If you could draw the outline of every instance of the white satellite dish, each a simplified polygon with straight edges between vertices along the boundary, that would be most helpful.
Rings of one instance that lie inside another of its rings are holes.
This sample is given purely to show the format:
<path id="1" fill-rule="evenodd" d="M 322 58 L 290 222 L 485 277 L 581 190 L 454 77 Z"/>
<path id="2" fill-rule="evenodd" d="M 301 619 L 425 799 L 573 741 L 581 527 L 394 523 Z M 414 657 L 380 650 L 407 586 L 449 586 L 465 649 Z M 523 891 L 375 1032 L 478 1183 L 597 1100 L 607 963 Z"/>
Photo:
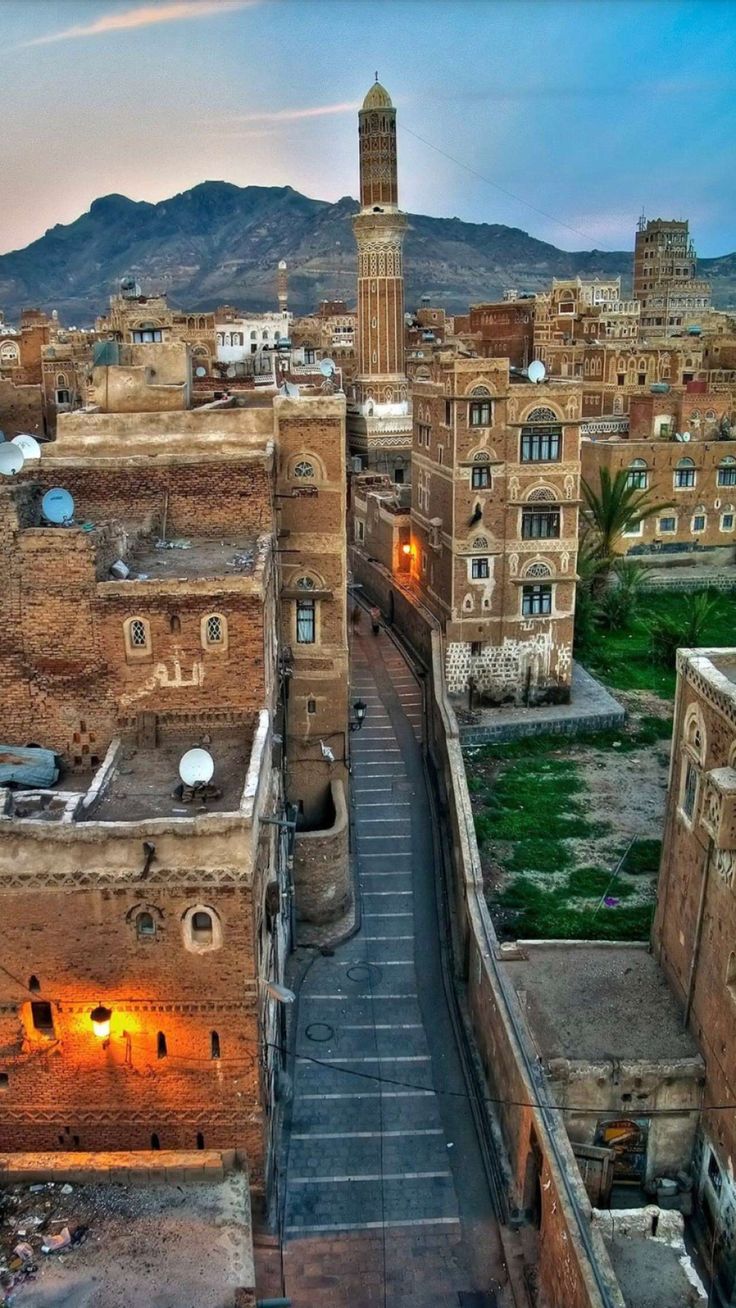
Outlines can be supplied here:
<path id="1" fill-rule="evenodd" d="M 226 373 L 227 377 L 231 379 L 236 377 L 237 371 L 234 365 L 231 365 L 227 368 Z"/>
<path id="2" fill-rule="evenodd" d="M 206 369 L 201 365 L 196 368 L 195 373 L 196 377 L 202 378 L 206 376 Z"/>
<path id="3" fill-rule="evenodd" d="M 682 442 L 689 442 L 691 439 L 691 435 L 690 431 L 682 431 Z"/>
<path id="4" fill-rule="evenodd" d="M 292 383 L 286 381 L 279 387 L 280 394 L 287 397 L 297 399 L 300 394 L 299 387 Z"/>
<path id="5" fill-rule="evenodd" d="M 36 459 L 41 457 L 41 448 L 37 440 L 31 434 L 20 434 L 12 439 L 11 443 L 17 446 L 23 453 L 24 459 Z"/>
<path id="6" fill-rule="evenodd" d="M 332 376 L 335 371 L 335 362 L 330 358 L 325 358 L 319 362 L 319 368 L 322 374 L 327 377 Z"/>
<path id="7" fill-rule="evenodd" d="M 16 445 L 11 442 L 7 442 L 0 446 L 0 475 L 7 476 L 12 476 L 18 473 L 24 465 L 24 456 L 22 450 Z"/>
<path id="8" fill-rule="evenodd" d="M 533 383 L 537 384 L 543 381 L 546 376 L 546 368 L 544 364 L 541 360 L 534 360 L 529 365 L 527 371 L 528 380 Z"/>
<path id="9" fill-rule="evenodd" d="M 192 748 L 183 755 L 179 763 L 179 775 L 185 784 L 192 787 L 199 784 L 205 784 L 210 781 L 214 773 L 214 762 L 210 754 L 203 748 Z"/>
<path id="10" fill-rule="evenodd" d="M 72 523 L 74 514 L 74 501 L 72 495 L 63 488 L 57 487 L 51 489 L 44 494 L 41 506 L 43 515 L 47 522 L 57 525 Z"/>

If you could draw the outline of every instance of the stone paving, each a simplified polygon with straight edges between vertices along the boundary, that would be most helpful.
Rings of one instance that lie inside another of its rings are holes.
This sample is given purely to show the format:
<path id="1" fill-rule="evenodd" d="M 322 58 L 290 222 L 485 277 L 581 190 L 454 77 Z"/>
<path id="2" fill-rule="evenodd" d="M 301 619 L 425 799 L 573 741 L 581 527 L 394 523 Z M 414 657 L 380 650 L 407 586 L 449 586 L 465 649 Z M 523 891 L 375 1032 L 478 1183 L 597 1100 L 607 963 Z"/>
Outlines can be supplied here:
<path id="1" fill-rule="evenodd" d="M 316 956 L 301 984 L 295 1036 L 294 1096 L 287 1171 L 283 1250 L 286 1292 L 295 1308 L 361 1308 L 376 1305 L 407 1308 L 436 1308 L 468 1302 L 505 1306 L 505 1270 L 443 987 L 438 944 L 433 834 L 421 754 L 422 694 L 420 685 L 386 632 L 355 637 L 352 668 L 352 694 L 364 698 L 369 708 L 364 728 L 352 737 L 352 793 L 361 929 L 330 956 Z M 498 1296 L 471 1300 L 471 1293 L 498 1289 Z"/>

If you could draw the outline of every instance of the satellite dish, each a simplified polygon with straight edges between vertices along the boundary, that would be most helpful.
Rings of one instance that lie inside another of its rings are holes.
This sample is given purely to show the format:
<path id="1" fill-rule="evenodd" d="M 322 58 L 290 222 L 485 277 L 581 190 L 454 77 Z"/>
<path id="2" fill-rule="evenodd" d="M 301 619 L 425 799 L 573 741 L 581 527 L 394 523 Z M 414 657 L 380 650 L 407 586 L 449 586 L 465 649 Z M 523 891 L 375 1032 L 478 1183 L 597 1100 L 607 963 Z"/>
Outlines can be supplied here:
<path id="1" fill-rule="evenodd" d="M 192 787 L 199 784 L 205 784 L 210 781 L 214 773 L 214 762 L 210 754 L 203 748 L 192 748 L 183 755 L 179 763 L 179 775 L 185 784 Z"/>
<path id="2" fill-rule="evenodd" d="M 12 439 L 11 443 L 20 449 L 25 459 L 36 459 L 41 457 L 41 449 L 37 440 L 31 434 L 20 434 Z"/>
<path id="3" fill-rule="evenodd" d="M 691 439 L 691 435 L 690 431 L 683 431 L 682 436 L 682 442 L 689 442 Z"/>
<path id="4" fill-rule="evenodd" d="M 63 488 L 57 487 L 51 489 L 44 494 L 41 505 L 42 513 L 47 522 L 57 525 L 73 522 L 74 508 L 74 501 L 72 495 Z"/>
<path id="5" fill-rule="evenodd" d="M 544 380 L 546 376 L 546 369 L 544 363 L 540 360 L 534 360 L 529 365 L 527 371 L 528 380 L 533 383 L 537 384 Z"/>
<path id="6" fill-rule="evenodd" d="M 226 376 L 230 379 L 235 378 L 237 374 L 237 371 L 234 365 L 230 365 L 226 371 Z"/>
<path id="7" fill-rule="evenodd" d="M 319 362 L 319 368 L 322 374 L 327 377 L 332 376 L 335 370 L 335 362 L 330 358 L 325 358 Z"/>
<path id="8" fill-rule="evenodd" d="M 299 387 L 287 381 L 286 381 L 280 386 L 279 390 L 281 395 L 291 398 L 299 398 L 300 392 Z"/>
<path id="9" fill-rule="evenodd" d="M 206 369 L 202 366 L 198 366 L 195 371 L 196 377 L 201 378 L 206 376 Z"/>
<path id="10" fill-rule="evenodd" d="M 0 446 L 0 475 L 7 476 L 12 476 L 18 473 L 24 465 L 24 456 L 22 450 L 11 441 Z"/>

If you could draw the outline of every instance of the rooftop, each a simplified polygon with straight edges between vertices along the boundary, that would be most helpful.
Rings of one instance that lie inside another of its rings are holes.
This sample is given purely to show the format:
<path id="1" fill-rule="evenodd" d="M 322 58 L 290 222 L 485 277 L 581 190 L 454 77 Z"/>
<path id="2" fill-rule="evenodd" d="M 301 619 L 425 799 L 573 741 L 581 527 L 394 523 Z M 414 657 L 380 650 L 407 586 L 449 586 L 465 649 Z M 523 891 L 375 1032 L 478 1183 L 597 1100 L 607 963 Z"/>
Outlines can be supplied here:
<path id="1" fill-rule="evenodd" d="M 677 655 L 677 668 L 680 675 L 697 686 L 699 681 L 704 680 L 716 698 L 729 707 L 730 712 L 736 704 L 736 647 L 722 647 L 724 648 L 680 649 Z"/>
<path id="2" fill-rule="evenodd" d="M 12 1301 L 26 1308 L 58 1308 L 72 1304 L 89 1308 L 128 1308 L 132 1304 L 179 1308 L 184 1304 L 215 1305 L 234 1303 L 236 1289 L 254 1285 L 247 1176 L 233 1171 L 213 1183 L 187 1184 L 147 1184 L 145 1188 L 116 1184 L 45 1184 L 41 1189 L 20 1184 L 0 1190 L 1 1235 L 0 1264 L 5 1267 L 19 1263 L 13 1251 L 21 1242 L 30 1245 L 36 1275 L 28 1280 L 19 1268 Z M 89 1229 L 85 1240 L 48 1256 L 41 1251 L 42 1240 L 68 1229 L 72 1236 L 81 1226 Z"/>
<path id="3" fill-rule="evenodd" d="M 222 539 L 179 537 L 167 541 L 165 545 L 150 541 L 141 542 L 135 547 L 126 561 L 131 571 L 131 579 L 156 581 L 198 578 L 216 578 L 253 575 L 258 557 L 258 540 L 252 535 L 241 535 Z"/>
<path id="4" fill-rule="evenodd" d="M 79 815 L 78 820 L 100 822 L 135 822 L 152 818 L 193 817 L 204 812 L 235 812 L 239 809 L 249 767 L 254 723 L 235 729 L 211 730 L 203 735 L 203 729 L 193 728 L 190 734 L 169 734 L 155 746 L 140 746 L 131 738 L 123 738 L 95 799 Z M 195 747 L 206 748 L 214 760 L 215 768 L 211 784 L 220 792 L 219 796 L 209 796 L 205 805 L 200 802 L 185 803 L 175 792 L 180 785 L 179 762 L 184 752 Z"/>
<path id="5" fill-rule="evenodd" d="M 526 1017 L 535 1043 L 544 1059 L 565 1058 L 575 1061 L 602 1061 L 614 1055 L 620 1060 L 671 1060 L 697 1057 L 698 1049 L 691 1035 L 683 1030 L 681 1013 L 653 956 L 642 946 L 619 944 L 614 945 L 564 941 L 564 948 L 556 943 L 518 942 L 525 958 L 505 961 L 506 972 L 517 992 L 525 995 Z"/>

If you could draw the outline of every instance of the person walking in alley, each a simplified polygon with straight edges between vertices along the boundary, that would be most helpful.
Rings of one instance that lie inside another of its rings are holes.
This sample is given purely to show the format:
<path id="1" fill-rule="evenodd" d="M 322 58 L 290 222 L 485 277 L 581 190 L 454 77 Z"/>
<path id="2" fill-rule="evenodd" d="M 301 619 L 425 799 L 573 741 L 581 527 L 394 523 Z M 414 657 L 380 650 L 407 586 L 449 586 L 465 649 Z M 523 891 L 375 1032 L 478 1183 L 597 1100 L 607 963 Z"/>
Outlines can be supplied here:
<path id="1" fill-rule="evenodd" d="M 377 636 L 379 632 L 381 615 L 380 610 L 376 605 L 370 607 L 370 615 L 373 634 Z"/>

